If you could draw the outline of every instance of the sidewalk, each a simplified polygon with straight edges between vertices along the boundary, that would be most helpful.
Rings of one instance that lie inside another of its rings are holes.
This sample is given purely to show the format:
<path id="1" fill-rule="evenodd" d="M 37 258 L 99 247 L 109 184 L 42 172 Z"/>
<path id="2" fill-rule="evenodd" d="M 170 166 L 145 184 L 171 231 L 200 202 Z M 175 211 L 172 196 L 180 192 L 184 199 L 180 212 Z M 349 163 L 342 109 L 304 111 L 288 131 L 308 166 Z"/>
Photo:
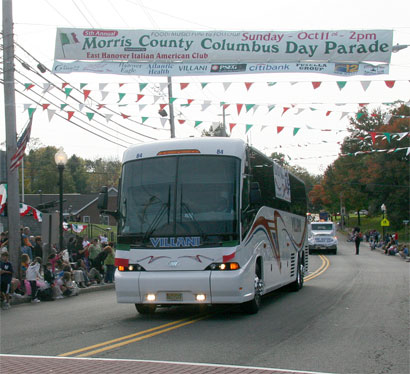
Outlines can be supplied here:
<path id="1" fill-rule="evenodd" d="M 116 287 L 115 286 L 112 282 L 111 284 L 107 284 L 101 285 L 97 284 L 89 287 L 83 288 L 79 288 L 79 295 L 86 293 L 100 291 L 109 289 L 113 289 Z M 11 300 L 10 304 L 12 305 L 16 305 L 24 303 L 30 303 L 32 297 L 28 296 L 23 296 L 20 298 L 12 297 Z"/>
<path id="2" fill-rule="evenodd" d="M 4 373 L 13 374 L 20 374 L 28 371 L 32 374 L 53 373 L 75 373 L 82 372 L 86 373 L 111 374 L 133 373 L 144 374 L 166 374 L 170 373 L 175 374 L 265 374 L 330 374 L 319 372 L 269 368 L 214 364 L 185 363 L 161 361 L 152 361 L 124 359 L 101 359 L 57 357 L 37 356 L 9 355 L 0 355 L 1 368 Z"/>

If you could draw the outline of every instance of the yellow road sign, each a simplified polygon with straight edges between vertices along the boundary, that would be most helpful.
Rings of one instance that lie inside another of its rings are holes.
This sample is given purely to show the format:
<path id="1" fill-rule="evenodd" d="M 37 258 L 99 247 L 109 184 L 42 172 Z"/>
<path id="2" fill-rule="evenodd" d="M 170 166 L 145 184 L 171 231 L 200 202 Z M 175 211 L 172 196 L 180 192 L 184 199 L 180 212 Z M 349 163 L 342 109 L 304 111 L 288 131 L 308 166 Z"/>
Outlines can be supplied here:
<path id="1" fill-rule="evenodd" d="M 385 218 L 381 221 L 381 225 L 382 227 L 385 226 L 390 226 L 390 223 L 388 219 L 386 218 Z"/>

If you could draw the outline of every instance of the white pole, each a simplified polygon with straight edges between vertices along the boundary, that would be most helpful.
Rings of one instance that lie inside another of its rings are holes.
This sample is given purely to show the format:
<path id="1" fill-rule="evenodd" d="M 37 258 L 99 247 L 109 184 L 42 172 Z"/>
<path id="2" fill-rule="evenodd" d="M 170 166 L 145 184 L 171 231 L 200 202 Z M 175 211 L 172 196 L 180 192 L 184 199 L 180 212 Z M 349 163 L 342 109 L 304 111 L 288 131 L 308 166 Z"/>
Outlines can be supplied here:
<path id="1" fill-rule="evenodd" d="M 24 187 L 24 157 L 23 155 L 21 166 L 21 190 L 22 192 L 21 201 L 23 204 L 25 199 L 24 192 L 25 192 Z"/>

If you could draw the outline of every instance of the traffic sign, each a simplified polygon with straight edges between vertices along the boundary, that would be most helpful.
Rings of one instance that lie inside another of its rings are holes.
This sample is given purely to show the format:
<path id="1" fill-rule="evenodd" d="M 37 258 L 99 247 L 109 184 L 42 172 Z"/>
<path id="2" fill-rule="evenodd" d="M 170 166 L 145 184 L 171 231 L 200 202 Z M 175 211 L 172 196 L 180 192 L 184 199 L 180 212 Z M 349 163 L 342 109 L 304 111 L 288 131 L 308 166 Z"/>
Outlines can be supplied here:
<path id="1" fill-rule="evenodd" d="M 382 227 L 385 226 L 390 226 L 390 223 L 388 219 L 386 218 L 385 218 L 381 221 L 381 225 Z"/>

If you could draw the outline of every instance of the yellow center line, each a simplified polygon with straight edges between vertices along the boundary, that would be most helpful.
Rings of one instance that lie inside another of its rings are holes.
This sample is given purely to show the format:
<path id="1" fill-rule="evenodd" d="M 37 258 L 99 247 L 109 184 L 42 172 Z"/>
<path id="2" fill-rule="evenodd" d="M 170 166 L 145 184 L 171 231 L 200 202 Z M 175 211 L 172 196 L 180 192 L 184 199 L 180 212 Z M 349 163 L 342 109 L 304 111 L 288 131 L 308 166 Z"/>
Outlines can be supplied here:
<path id="1" fill-rule="evenodd" d="M 115 344 L 107 346 L 103 348 L 87 352 L 76 356 L 77 357 L 85 357 L 89 356 L 105 351 L 113 349 L 129 344 L 136 342 L 170 331 L 187 325 L 192 324 L 206 318 L 210 317 L 210 316 L 214 314 L 210 314 L 191 320 L 187 321 L 171 327 L 167 328 L 142 336 L 122 342 Z"/>
<path id="2" fill-rule="evenodd" d="M 321 266 L 314 272 L 308 276 L 303 280 L 308 281 L 317 277 L 326 271 L 329 266 L 330 266 L 330 262 L 328 258 L 326 256 L 320 255 L 318 256 L 321 258 L 322 262 Z"/>
<path id="3" fill-rule="evenodd" d="M 106 345 L 118 342 L 124 340 L 132 338 L 140 335 L 165 328 L 169 326 L 175 325 L 188 320 L 192 319 L 194 317 L 188 317 L 183 319 L 182 319 L 165 324 L 145 330 L 132 334 L 121 337 L 97 344 L 72 351 L 58 355 L 60 357 L 65 357 L 69 356 L 92 349 L 100 347 Z"/>
<path id="4" fill-rule="evenodd" d="M 79 349 L 58 355 L 60 357 L 65 357 L 75 355 L 78 357 L 86 357 L 109 350 L 133 343 L 180 328 L 210 317 L 216 313 L 212 313 L 197 317 L 189 317 L 175 321 L 125 336 Z M 305 282 L 317 277 L 327 270 L 330 265 L 329 259 L 325 256 L 319 255 L 322 262 L 321 266 L 314 272 L 305 278 Z"/>

